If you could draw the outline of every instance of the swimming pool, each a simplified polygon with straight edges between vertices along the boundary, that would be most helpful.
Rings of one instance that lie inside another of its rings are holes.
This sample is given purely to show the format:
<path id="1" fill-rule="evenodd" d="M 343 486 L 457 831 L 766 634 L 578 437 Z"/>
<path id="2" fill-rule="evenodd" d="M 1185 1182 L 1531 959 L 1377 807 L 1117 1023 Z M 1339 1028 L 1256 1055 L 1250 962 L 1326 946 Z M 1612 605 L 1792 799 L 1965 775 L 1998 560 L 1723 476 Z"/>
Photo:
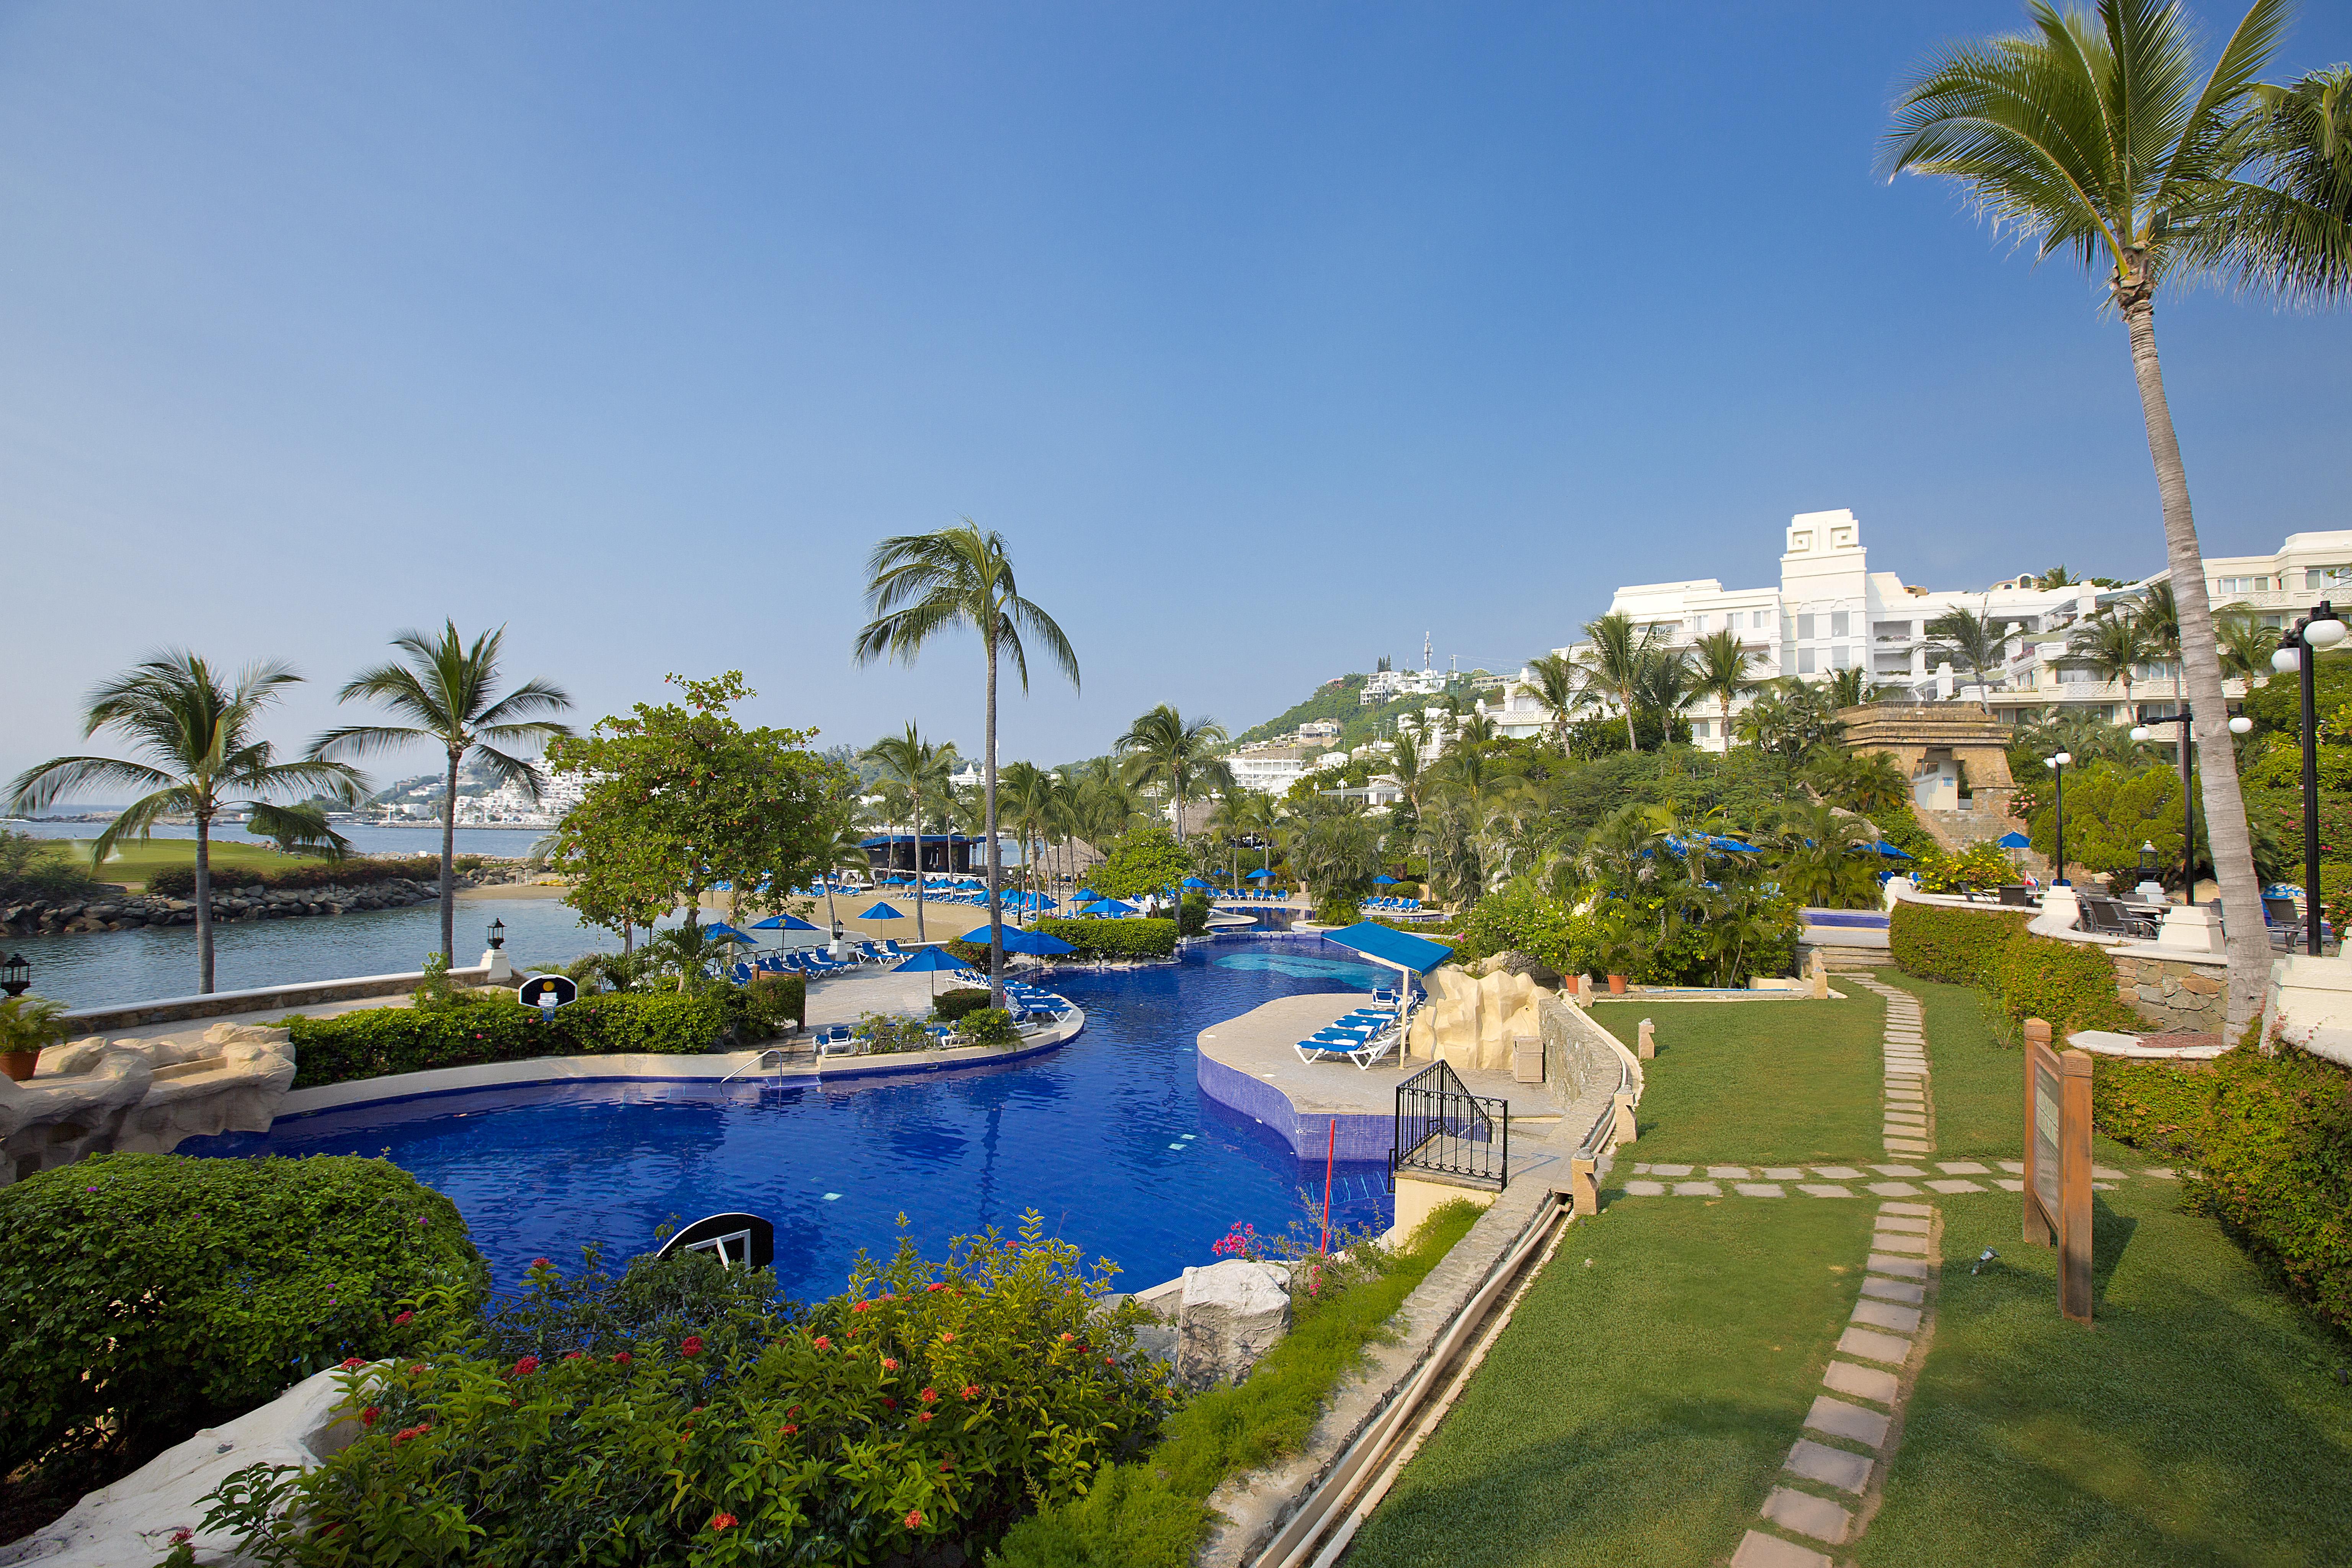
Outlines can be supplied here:
<path id="1" fill-rule="evenodd" d="M 1026 1208 L 1041 1212 L 1046 1230 L 1122 1267 L 1121 1288 L 1140 1289 L 1213 1259 L 1209 1247 L 1237 1220 L 1278 1232 L 1299 1215 L 1299 1189 L 1322 1190 L 1322 1164 L 1302 1163 L 1265 1129 L 1200 1094 L 1193 1078 L 1197 1032 L 1282 994 L 1370 989 L 1381 972 L 1311 938 L 1237 936 L 1188 948 L 1178 963 L 1118 973 L 1064 971 L 1050 984 L 1087 1012 L 1087 1027 L 1063 1048 L 1029 1062 L 836 1088 L 645 1081 L 536 1086 L 464 1092 L 283 1120 L 269 1132 L 187 1140 L 181 1153 L 215 1156 L 331 1153 L 383 1154 L 452 1198 L 502 1286 L 512 1286 L 533 1257 L 575 1259 L 582 1242 L 601 1241 L 610 1260 L 651 1248 L 656 1226 L 737 1209 L 774 1222 L 779 1283 L 800 1298 L 835 1292 L 860 1248 L 884 1255 L 897 1244 L 898 1214 L 925 1252 L 937 1255 L 950 1237 L 995 1225 L 1010 1234 Z M 1379 1164 L 1339 1164 L 1334 1184 L 1333 1220 L 1386 1226 L 1393 1214 Z"/>

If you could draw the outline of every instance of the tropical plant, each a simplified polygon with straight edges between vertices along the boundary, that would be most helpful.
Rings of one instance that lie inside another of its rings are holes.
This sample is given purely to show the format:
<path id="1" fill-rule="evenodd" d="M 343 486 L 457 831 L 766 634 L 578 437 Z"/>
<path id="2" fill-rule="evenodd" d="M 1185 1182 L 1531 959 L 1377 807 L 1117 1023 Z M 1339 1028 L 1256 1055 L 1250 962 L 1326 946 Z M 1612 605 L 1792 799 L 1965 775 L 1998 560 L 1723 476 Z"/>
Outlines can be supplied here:
<path id="1" fill-rule="evenodd" d="M 1205 790 L 1235 788 L 1231 765 L 1218 752 L 1229 742 L 1225 730 L 1210 718 L 1185 719 L 1171 706 L 1162 703 L 1136 719 L 1114 744 L 1123 760 L 1127 782 L 1139 786 L 1163 785 L 1171 796 L 1175 813 L 1174 828 L 1179 843 L 1184 839 L 1183 807 L 1186 799 Z"/>
<path id="2" fill-rule="evenodd" d="M 1371 879 L 1380 873 L 1380 836 L 1377 827 L 1360 812 L 1340 810 L 1307 822 L 1292 854 L 1303 880 L 1314 889 L 1316 918 L 1325 924 L 1350 924 L 1360 918 L 1362 900 L 1373 887 Z"/>
<path id="3" fill-rule="evenodd" d="M 732 956 L 733 940 L 714 934 L 709 929 L 690 921 L 653 932 L 643 949 L 643 956 L 653 972 L 676 977 L 676 990 L 681 993 L 712 983 L 715 972 L 723 967 Z"/>
<path id="4" fill-rule="evenodd" d="M 1998 623 L 1964 606 L 1958 606 L 1930 620 L 1924 630 L 1931 641 L 1928 655 L 1954 659 L 1967 668 L 1979 690 L 1980 710 L 1990 712 L 1986 699 L 1993 678 L 2004 668 L 2014 630 L 2013 623 Z"/>
<path id="5" fill-rule="evenodd" d="M 570 727 L 545 716 L 568 710 L 571 699 L 552 684 L 534 679 L 498 696 L 504 627 L 483 633 L 467 646 L 451 621 L 437 638 L 412 630 L 397 633 L 391 643 L 407 658 L 362 671 L 340 689 L 338 701 L 372 700 L 411 721 L 404 725 L 345 726 L 314 739 L 309 752 L 316 760 L 363 756 L 423 742 L 440 747 L 446 759 L 439 911 L 441 950 L 454 963 L 454 828 L 460 768 L 468 756 L 496 782 L 519 789 L 534 803 L 541 797 L 541 772 L 505 748 L 539 747 L 572 732 Z"/>
<path id="6" fill-rule="evenodd" d="M 1868 822 L 1826 806 L 1794 805 L 1771 838 L 1778 852 L 1775 874 L 1784 893 L 1806 907 L 1839 909 L 1868 908 L 1879 903 L 1878 874 L 1889 862 L 1874 849 L 1875 837 Z"/>
<path id="7" fill-rule="evenodd" d="M 1730 709 L 1733 702 L 1755 690 L 1759 683 L 1748 674 L 1753 657 L 1736 630 L 1726 627 L 1699 637 L 1692 647 L 1690 664 L 1691 696 L 1698 700 L 1714 699 L 1718 705 L 1722 732 L 1727 748 L 1732 733 Z"/>
<path id="8" fill-rule="evenodd" d="M 2293 300 L 2334 301 L 2352 284 L 2352 182 L 2340 138 L 2341 95 L 2323 75 L 2280 92 L 2258 81 L 2287 25 L 2289 0 L 2255 0 L 2200 79 L 2190 22 L 2179 5 L 2158 0 L 2100 0 L 2095 16 L 2065 13 L 2035 0 L 2028 33 L 1945 47 L 1900 97 L 1881 167 L 1958 180 L 1994 225 L 2035 243 L 2040 255 L 2068 252 L 2087 270 L 2105 269 L 2109 301 L 2124 321 L 2160 498 L 2170 575 L 2178 603 L 2185 679 L 2197 728 L 2206 809 L 2225 908 L 2243 912 L 2259 908 L 2260 886 L 2230 738 L 2218 648 L 2185 468 L 2164 388 L 2153 323 L 2158 283 L 2217 279 Z M 2259 1007 L 2271 958 L 2261 923 L 2245 917 L 2231 921 L 2229 1028 L 2241 1028 Z"/>
<path id="9" fill-rule="evenodd" d="M 68 1010 L 64 1001 L 21 994 L 0 1000 L 0 1055 L 34 1054 L 72 1037 L 72 1026 L 62 1016 Z"/>
<path id="10" fill-rule="evenodd" d="M 1628 614 L 1612 611 L 1587 623 L 1583 629 L 1588 646 L 1583 651 L 1581 689 L 1589 700 L 1601 697 L 1618 703 L 1623 710 L 1630 751 L 1640 751 L 1633 716 L 1645 681 L 1655 683 L 1657 663 L 1667 652 L 1661 627 L 1637 625 Z"/>
<path id="11" fill-rule="evenodd" d="M 1822 686 L 1790 677 L 1768 682 L 1736 723 L 1741 739 L 1762 750 L 1792 763 L 1802 762 L 1822 747 L 1834 745 L 1844 731 L 1832 694 Z"/>
<path id="12" fill-rule="evenodd" d="M 909 721 L 901 736 L 883 737 L 859 753 L 859 760 L 877 767 L 884 778 L 897 784 L 907 795 L 912 843 L 917 940 L 926 941 L 922 848 L 923 799 L 928 792 L 935 801 L 943 801 L 950 793 L 950 780 L 960 760 L 952 742 L 941 744 L 923 741 L 915 723 Z"/>
<path id="13" fill-rule="evenodd" d="M 1882 752 L 1861 753 L 1829 750 L 1817 753 L 1803 777 L 1825 804 L 1867 816 L 1894 810 L 1912 800 L 1910 785 L 1891 756 Z"/>
<path id="14" fill-rule="evenodd" d="M 1081 679 L 1075 650 L 1049 614 L 1019 594 L 1013 565 L 1000 533 L 982 530 L 967 516 L 961 525 L 926 534 L 885 538 L 867 560 L 869 621 L 855 638 L 854 658 L 863 665 L 887 657 L 910 665 L 931 638 L 957 627 L 968 628 L 980 637 L 984 655 L 983 827 L 987 847 L 992 998 L 1000 1006 L 1003 996 L 1002 910 L 1003 866 L 997 812 L 997 710 L 1000 664 L 1010 661 L 1025 693 L 1029 685 L 1024 632 L 1077 689 Z"/>
<path id="15" fill-rule="evenodd" d="M 2033 585 L 2037 588 L 2045 591 L 2075 584 L 2081 581 L 2062 563 L 2039 574 L 2034 580 Z"/>
<path id="16" fill-rule="evenodd" d="M 1548 653 L 1527 662 L 1518 689 L 1536 699 L 1546 710 L 1554 743 L 1565 755 L 1568 744 L 1568 728 L 1571 714 L 1585 701 L 1584 674 L 1571 659 L 1559 653 Z"/>
<path id="17" fill-rule="evenodd" d="M 2136 713 L 2130 693 L 2139 667 L 2155 656 L 2156 643 L 2147 626 L 2138 619 L 2118 615 L 2101 615 L 2075 630 L 2069 642 L 2069 657 L 2088 668 L 2104 681 L 2121 684 L 2126 713 Z"/>
<path id="18" fill-rule="evenodd" d="M 2266 683 L 2273 672 L 2272 658 L 2277 647 L 2279 633 L 2249 613 L 2224 614 L 2217 619 L 2218 654 L 2224 676 L 2236 676 L 2251 688 Z"/>
<path id="19" fill-rule="evenodd" d="M 84 736 L 111 728 L 132 742 L 140 762 L 92 756 L 58 757 L 24 771 L 13 783 L 10 811 L 37 813 L 62 797 L 91 787 L 116 786 L 145 791 L 101 830 L 92 847 L 92 868 L 100 867 L 127 836 L 147 839 L 155 822 L 167 816 L 188 816 L 194 824 L 194 907 L 200 994 L 215 990 L 215 955 L 211 912 L 210 845 L 213 824 L 225 808 L 244 805 L 251 829 L 340 858 L 348 846 L 316 805 L 279 805 L 276 801 L 317 796 L 349 804 L 359 797 L 359 776 L 345 764 L 314 758 L 278 763 L 273 745 L 254 736 L 261 712 L 302 679 L 281 661 L 251 664 L 226 686 L 205 659 L 186 650 L 167 649 L 99 684 L 85 700 Z"/>
<path id="20" fill-rule="evenodd" d="M 2181 697 L 2181 635 L 2177 597 L 2168 581 L 2151 584 L 2132 617 L 2147 637 L 2153 658 L 2169 665 L 2174 699 Z"/>

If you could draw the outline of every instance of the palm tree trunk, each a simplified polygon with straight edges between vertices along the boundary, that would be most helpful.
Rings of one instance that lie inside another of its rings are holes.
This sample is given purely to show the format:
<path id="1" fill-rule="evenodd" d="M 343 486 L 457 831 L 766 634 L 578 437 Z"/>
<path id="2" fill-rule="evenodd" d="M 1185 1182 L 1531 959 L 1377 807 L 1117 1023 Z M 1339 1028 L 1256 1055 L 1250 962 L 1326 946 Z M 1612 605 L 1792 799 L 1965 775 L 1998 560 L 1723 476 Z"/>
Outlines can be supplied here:
<path id="1" fill-rule="evenodd" d="M 2148 442 L 2158 484 L 2171 575 L 2180 629 L 2181 657 L 2196 731 L 2208 845 L 2221 894 L 2228 954 L 2228 1046 L 2261 1009 L 2271 966 L 2271 956 L 2226 707 L 2215 632 L 2181 455 L 2164 390 L 2153 326 L 2153 298 L 2144 296 L 2123 304 Z"/>
<path id="2" fill-rule="evenodd" d="M 921 865 L 920 840 L 921 815 L 919 785 L 910 782 L 910 799 L 912 803 L 916 892 L 918 937 L 919 944 L 925 940 L 924 886 Z"/>
<path id="3" fill-rule="evenodd" d="M 1001 849 L 997 835 L 997 714 L 998 654 L 997 627 L 992 624 L 985 632 L 986 689 L 984 713 L 984 776 L 983 826 L 986 837 L 991 942 L 991 1006 L 1003 1009 L 1005 998 L 1003 982 L 1004 956 L 1000 895 L 1003 878 Z"/>
<path id="4" fill-rule="evenodd" d="M 1630 751 L 1638 753 L 1638 736 L 1635 727 L 1632 689 L 1628 688 L 1621 690 L 1620 697 L 1625 710 L 1625 720 L 1628 731 Z"/>
<path id="5" fill-rule="evenodd" d="M 210 994 L 215 989 L 215 966 L 210 897 L 209 837 L 210 812 L 199 809 L 195 818 L 196 834 L 194 855 L 194 895 L 199 963 L 199 994 Z"/>
<path id="6" fill-rule="evenodd" d="M 441 952 L 446 964 L 455 967 L 454 928 L 454 816 L 461 755 L 459 751 L 453 750 L 448 753 L 440 869 L 439 912 Z"/>

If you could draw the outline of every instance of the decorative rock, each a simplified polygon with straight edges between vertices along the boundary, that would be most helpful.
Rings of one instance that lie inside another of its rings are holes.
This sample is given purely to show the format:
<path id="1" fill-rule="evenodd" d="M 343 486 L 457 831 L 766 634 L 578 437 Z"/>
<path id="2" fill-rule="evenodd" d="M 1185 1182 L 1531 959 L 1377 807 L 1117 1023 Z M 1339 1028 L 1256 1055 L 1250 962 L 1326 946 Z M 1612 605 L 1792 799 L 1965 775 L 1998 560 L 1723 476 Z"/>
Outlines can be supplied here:
<path id="1" fill-rule="evenodd" d="M 1177 1332 L 1176 1370 L 1178 1381 L 1196 1389 L 1239 1382 L 1290 1326 L 1290 1300 L 1282 1273 L 1263 1264 L 1229 1258 L 1212 1266 L 1188 1270 L 1183 1282 Z"/>

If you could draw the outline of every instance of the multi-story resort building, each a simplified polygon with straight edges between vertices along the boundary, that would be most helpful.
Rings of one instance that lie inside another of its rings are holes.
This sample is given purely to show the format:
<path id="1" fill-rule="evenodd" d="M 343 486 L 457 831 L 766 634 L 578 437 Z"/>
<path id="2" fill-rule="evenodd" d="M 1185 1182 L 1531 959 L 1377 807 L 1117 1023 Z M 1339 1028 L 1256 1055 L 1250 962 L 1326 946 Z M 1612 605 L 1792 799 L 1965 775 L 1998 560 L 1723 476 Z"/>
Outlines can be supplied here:
<path id="1" fill-rule="evenodd" d="M 1728 590 L 1715 577 L 1622 586 L 1609 605 L 1681 647 L 1727 627 L 1738 633 L 1751 654 L 1751 678 L 1825 680 L 1846 669 L 1865 669 L 1870 686 L 1898 688 L 1913 700 L 1983 700 L 2007 723 L 2063 709 L 2086 710 L 2114 722 L 2126 720 L 2123 684 L 2105 679 L 2070 653 L 2074 630 L 2104 608 L 2139 601 L 2168 571 L 2116 588 L 2080 583 L 2042 589 L 2031 574 L 1975 590 L 1930 589 L 1906 584 L 1897 574 L 1870 571 L 1860 522 L 1849 510 L 1796 514 L 1788 525 L 1779 584 Z M 2272 555 L 2206 559 L 2207 590 L 2216 606 L 2239 605 L 2275 627 L 2327 595 L 2352 587 L 2352 530 L 2293 533 Z M 1979 689 L 1970 672 L 1939 652 L 1927 625 L 1957 608 L 2014 629 L 2005 664 Z M 1505 735 L 1535 735 L 1551 721 L 1551 713 L 1522 684 L 1513 683 L 1493 716 Z M 2130 702 L 2149 717 L 2176 711 L 2174 665 L 2153 661 L 2136 671 Z M 1720 712 L 1708 714 L 1709 703 L 1689 713 L 1695 744 L 1720 752 L 1729 743 Z M 1580 645 L 1554 650 L 1574 658 L 1588 651 Z M 1731 706 L 1733 719 L 1748 705 L 1744 698 Z"/>

